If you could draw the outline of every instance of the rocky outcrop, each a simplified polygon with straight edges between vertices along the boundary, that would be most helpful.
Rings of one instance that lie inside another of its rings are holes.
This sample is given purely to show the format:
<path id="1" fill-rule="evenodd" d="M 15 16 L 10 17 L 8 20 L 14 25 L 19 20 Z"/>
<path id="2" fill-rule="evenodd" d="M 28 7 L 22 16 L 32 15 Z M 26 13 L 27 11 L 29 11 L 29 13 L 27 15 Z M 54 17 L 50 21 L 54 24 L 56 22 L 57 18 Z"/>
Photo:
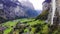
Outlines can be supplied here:
<path id="1" fill-rule="evenodd" d="M 56 13 L 55 13 L 58 18 L 58 22 L 60 26 L 60 0 L 56 0 Z"/>
<path id="2" fill-rule="evenodd" d="M 43 10 L 41 14 L 41 19 L 50 21 L 51 17 L 51 10 L 52 12 L 51 7 L 51 0 L 46 0 L 42 3 L 43 6 Z M 43 17 L 43 18 L 42 19 L 42 17 Z M 48 18 L 47 19 L 47 17 L 48 17 Z"/>
<path id="3" fill-rule="evenodd" d="M 43 11 L 44 11 L 49 9 L 48 13 L 49 12 L 47 21 L 51 22 L 51 17 L 52 19 L 51 15 L 52 17 L 52 0 L 45 0 L 43 3 Z M 56 2 L 56 10 L 54 15 L 53 22 L 54 25 L 58 25 L 60 22 L 60 0 L 55 0 Z"/>

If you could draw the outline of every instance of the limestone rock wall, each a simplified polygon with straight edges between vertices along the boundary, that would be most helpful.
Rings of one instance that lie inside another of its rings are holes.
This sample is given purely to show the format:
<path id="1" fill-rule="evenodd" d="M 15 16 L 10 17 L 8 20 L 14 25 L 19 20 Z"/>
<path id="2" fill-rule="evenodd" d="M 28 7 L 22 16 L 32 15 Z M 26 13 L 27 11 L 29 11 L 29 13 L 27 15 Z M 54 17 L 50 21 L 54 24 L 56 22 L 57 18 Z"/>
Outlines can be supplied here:
<path id="1" fill-rule="evenodd" d="M 52 11 L 51 2 L 51 0 L 45 0 L 43 3 L 43 11 L 48 10 L 49 14 L 48 15 L 47 21 L 50 22 L 51 20 L 52 13 L 51 15 Z"/>
<path id="2" fill-rule="evenodd" d="M 57 15 L 59 18 L 59 24 L 60 22 L 60 0 L 56 0 L 56 11 L 58 12 Z"/>

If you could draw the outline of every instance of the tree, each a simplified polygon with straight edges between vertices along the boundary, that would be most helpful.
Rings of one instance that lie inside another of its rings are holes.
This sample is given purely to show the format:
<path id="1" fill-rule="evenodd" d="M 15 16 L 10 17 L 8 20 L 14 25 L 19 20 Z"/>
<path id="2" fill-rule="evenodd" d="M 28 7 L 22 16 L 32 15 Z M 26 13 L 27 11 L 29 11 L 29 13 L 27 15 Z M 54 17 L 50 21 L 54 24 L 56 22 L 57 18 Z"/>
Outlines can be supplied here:
<path id="1" fill-rule="evenodd" d="M 36 21 L 37 19 L 46 20 L 48 18 L 49 10 L 46 10 L 44 11 L 39 15 L 36 17 Z"/>

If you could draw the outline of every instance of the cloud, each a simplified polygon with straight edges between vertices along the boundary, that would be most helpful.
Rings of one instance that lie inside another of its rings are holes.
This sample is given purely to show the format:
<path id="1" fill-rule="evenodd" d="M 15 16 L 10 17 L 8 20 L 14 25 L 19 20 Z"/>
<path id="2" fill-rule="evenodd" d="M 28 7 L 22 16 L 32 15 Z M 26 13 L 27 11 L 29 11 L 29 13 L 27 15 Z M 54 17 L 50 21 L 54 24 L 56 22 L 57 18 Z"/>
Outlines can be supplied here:
<path id="1" fill-rule="evenodd" d="M 29 0 L 33 5 L 36 10 L 42 10 L 42 4 L 44 0 Z M 18 0 L 21 1 L 23 0 Z"/>
<path id="2" fill-rule="evenodd" d="M 33 6 L 34 4 L 35 9 L 40 10 L 42 10 L 42 4 L 44 0 L 30 0 L 28 1 L 32 2 Z"/>

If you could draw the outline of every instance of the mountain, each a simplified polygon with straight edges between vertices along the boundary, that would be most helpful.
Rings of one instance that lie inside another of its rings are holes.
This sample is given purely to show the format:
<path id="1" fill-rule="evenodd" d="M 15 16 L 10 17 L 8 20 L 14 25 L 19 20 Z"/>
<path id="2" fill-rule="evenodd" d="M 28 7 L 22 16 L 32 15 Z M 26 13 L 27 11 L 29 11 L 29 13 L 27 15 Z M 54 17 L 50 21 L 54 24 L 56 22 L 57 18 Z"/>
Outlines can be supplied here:
<path id="1" fill-rule="evenodd" d="M 49 3 L 53 0 L 45 0 L 45 2 Z"/>
<path id="2" fill-rule="evenodd" d="M 38 14 L 38 15 L 42 13 L 42 10 L 36 10 Z"/>
<path id="3" fill-rule="evenodd" d="M 51 7 L 51 0 L 46 0 L 41 4 L 43 5 L 43 9 L 41 13 L 39 13 L 41 14 L 37 16 L 36 19 L 44 20 L 48 20 L 48 21 L 52 18 L 50 17 L 51 15 L 52 10 Z"/>
<path id="4" fill-rule="evenodd" d="M 1 2 L 0 3 L 0 7 L 3 7 L 1 8 L 0 9 L 0 17 L 6 20 L 11 20 L 19 18 L 25 18 L 36 17 L 38 15 L 37 11 L 36 11 L 33 9 L 32 8 L 34 8 L 32 4 L 30 2 L 30 6 L 25 6 L 28 5 L 28 4 L 23 5 L 22 3 L 16 0 L 15 1 L 13 0 L 0 0 Z M 30 8 L 31 5 L 33 7 Z"/>
<path id="5" fill-rule="evenodd" d="M 33 5 L 32 4 L 29 0 L 22 0 L 19 2 L 23 5 L 22 6 L 30 7 L 28 8 L 34 9 Z"/>

